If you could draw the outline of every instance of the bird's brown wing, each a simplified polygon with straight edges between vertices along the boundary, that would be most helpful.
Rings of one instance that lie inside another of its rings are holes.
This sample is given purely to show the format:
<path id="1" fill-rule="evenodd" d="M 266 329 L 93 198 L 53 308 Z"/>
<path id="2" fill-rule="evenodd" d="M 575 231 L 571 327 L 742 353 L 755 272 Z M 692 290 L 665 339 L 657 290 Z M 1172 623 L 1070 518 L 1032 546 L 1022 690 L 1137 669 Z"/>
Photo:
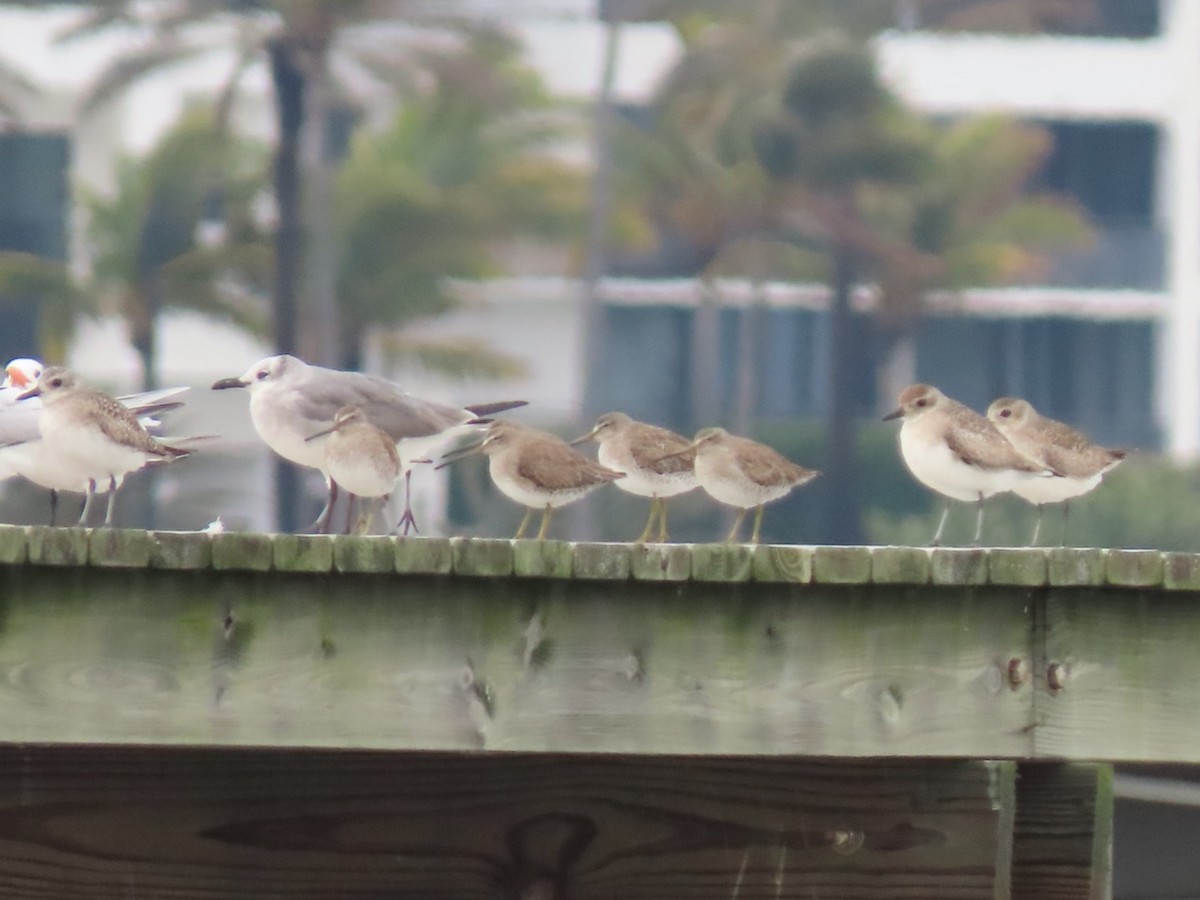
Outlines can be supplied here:
<path id="1" fill-rule="evenodd" d="M 1037 464 L 1022 455 L 992 424 L 982 417 L 976 416 L 957 419 L 954 427 L 946 430 L 945 438 L 950 449 L 959 459 L 968 465 L 984 470 L 1001 470 L 1006 469 L 1030 472 L 1041 472 L 1050 467 Z"/>
<path id="2" fill-rule="evenodd" d="M 548 490 L 554 491 L 580 489 L 615 480 L 624 475 L 597 464 L 563 442 L 538 441 L 523 447 L 518 460 L 517 471 L 519 476 Z"/>
<path id="3" fill-rule="evenodd" d="M 640 467 L 662 475 L 666 475 L 691 471 L 694 467 L 695 451 L 688 449 L 692 443 L 687 438 L 660 427 L 648 425 L 635 426 L 630 436 L 630 452 L 635 463 Z"/>
<path id="4" fill-rule="evenodd" d="M 83 418 L 112 441 L 149 453 L 162 455 L 168 451 L 146 431 L 138 421 L 136 415 L 117 400 L 99 391 L 79 391 L 76 409 Z"/>
<path id="5" fill-rule="evenodd" d="M 749 441 L 739 441 L 734 448 L 735 457 L 742 472 L 753 482 L 765 487 L 770 487 L 797 482 L 814 473 L 790 461 L 769 446 Z"/>

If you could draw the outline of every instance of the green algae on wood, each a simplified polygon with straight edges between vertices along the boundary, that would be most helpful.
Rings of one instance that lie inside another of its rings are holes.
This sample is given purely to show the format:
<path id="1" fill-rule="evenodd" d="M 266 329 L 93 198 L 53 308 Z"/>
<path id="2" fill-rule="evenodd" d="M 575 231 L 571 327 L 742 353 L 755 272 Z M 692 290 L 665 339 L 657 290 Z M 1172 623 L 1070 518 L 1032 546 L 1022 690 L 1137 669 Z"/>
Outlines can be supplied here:
<path id="1" fill-rule="evenodd" d="M 694 545 L 692 553 L 692 579 L 696 581 L 727 582 L 741 582 L 750 580 L 753 568 L 753 548 L 744 544 L 719 543 Z"/>
<path id="2" fill-rule="evenodd" d="M 1047 580 L 1051 586 L 1094 586 L 1104 583 L 1105 561 L 1101 550 L 1089 548 L 1075 548 L 1062 547 L 1050 549 L 1047 554 Z"/>
<path id="3" fill-rule="evenodd" d="M 197 532 L 160 532 L 152 532 L 153 543 L 149 561 L 150 568 L 187 570 L 206 569 L 212 568 L 212 557 L 211 538 L 207 533 Z"/>
<path id="4" fill-rule="evenodd" d="M 333 566 L 336 571 L 351 573 L 390 573 L 396 570 L 396 548 L 394 539 L 386 536 L 346 535 L 335 538 L 333 546 Z"/>
<path id="5" fill-rule="evenodd" d="M 1023 549 L 1013 548 L 998 548 L 988 551 L 988 576 L 990 583 L 1001 585 L 1030 586 L 1045 586 L 1047 579 L 1047 559 L 1045 551 L 1032 548 Z"/>
<path id="6" fill-rule="evenodd" d="M 988 567 L 987 552 L 978 548 L 939 548 L 932 549 L 930 556 L 932 583 L 936 585 L 981 585 L 988 582 Z"/>
<path id="7" fill-rule="evenodd" d="M 877 584 L 927 584 L 931 577 L 931 568 L 930 552 L 923 548 L 889 546 L 873 548 L 871 555 L 871 581 Z"/>
<path id="8" fill-rule="evenodd" d="M 458 546 L 459 539 L 412 537 L 400 537 L 394 541 L 394 569 L 401 574 L 431 574 L 442 575 L 451 573 L 475 575 L 509 575 L 512 569 L 512 553 L 510 541 L 478 541 L 481 546 L 459 551 Z"/>
<path id="9" fill-rule="evenodd" d="M 28 561 L 33 564 L 82 566 L 88 562 L 89 554 L 88 530 L 81 528 L 58 528 L 47 526 L 28 526 L 27 543 Z"/>
<path id="10" fill-rule="evenodd" d="M 326 535 L 281 534 L 276 536 L 273 545 L 273 567 L 280 571 L 303 572 L 327 572 L 332 569 L 334 560 L 333 547 L 334 538 Z"/>
<path id="11" fill-rule="evenodd" d="M 155 543 L 154 538 L 149 532 L 141 530 L 104 528 L 91 531 L 89 538 L 89 562 L 93 565 L 101 567 L 144 568 L 149 566 Z"/>
<path id="12" fill-rule="evenodd" d="M 778 582 L 806 584 L 813 580 L 813 548 L 805 546 L 783 545 L 761 545 L 754 548 L 753 555 L 753 579 L 762 582 Z"/>
<path id="13" fill-rule="evenodd" d="M 1105 579 L 1109 584 L 1134 587 L 1141 586 L 1157 586 L 1162 584 L 1164 570 L 1162 554 L 1158 551 L 1144 550 L 1108 550 L 1105 555 Z"/>
<path id="14" fill-rule="evenodd" d="M 271 568 L 273 561 L 274 536 L 265 534 L 245 532 L 228 532 L 212 535 L 212 565 L 215 570 L 227 570 L 267 571 Z"/>
<path id="15" fill-rule="evenodd" d="M 630 549 L 630 574 L 635 580 L 656 581 L 687 581 L 691 575 L 693 546 L 689 544 L 668 544 L 649 543 L 633 545 Z"/>
<path id="16" fill-rule="evenodd" d="M 872 561 L 870 548 L 857 546 L 818 546 L 814 548 L 813 567 L 813 581 L 822 584 L 865 584 L 871 580 Z"/>
<path id="17" fill-rule="evenodd" d="M 567 578 L 571 576 L 573 567 L 573 547 L 569 542 L 553 540 L 522 540 L 513 540 L 513 574 L 520 577 L 540 577 Z"/>
<path id="18" fill-rule="evenodd" d="M 582 579 L 613 580 L 624 580 L 630 578 L 630 546 L 625 544 L 580 542 L 573 545 L 572 577 Z"/>

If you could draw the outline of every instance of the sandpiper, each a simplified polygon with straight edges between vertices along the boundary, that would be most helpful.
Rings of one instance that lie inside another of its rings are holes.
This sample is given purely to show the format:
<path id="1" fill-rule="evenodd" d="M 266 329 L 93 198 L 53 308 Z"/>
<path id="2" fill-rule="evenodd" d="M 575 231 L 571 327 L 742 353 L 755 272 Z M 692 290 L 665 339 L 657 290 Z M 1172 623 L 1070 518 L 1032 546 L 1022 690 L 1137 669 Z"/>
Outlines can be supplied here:
<path id="1" fill-rule="evenodd" d="M 623 478 L 624 474 L 596 463 L 556 436 L 528 426 L 505 420 L 496 420 L 489 425 L 482 440 L 447 454 L 440 465 L 476 453 L 489 456 L 489 474 L 499 490 L 517 503 L 528 508 L 513 539 L 522 537 L 534 511 L 540 509 L 543 513 L 537 539 L 545 538 L 553 510 L 579 499 L 601 485 Z"/>
<path id="2" fill-rule="evenodd" d="M 760 542 L 764 505 L 785 496 L 793 489 L 810 481 L 821 473 L 791 462 L 769 446 L 749 439 L 732 435 L 722 428 L 706 428 L 699 431 L 687 449 L 695 453 L 695 472 L 698 483 L 707 493 L 719 502 L 739 509 L 739 513 L 727 538 L 727 542 L 735 542 L 748 509 L 755 508 L 755 517 L 750 542 L 756 544 Z"/>
<path id="3" fill-rule="evenodd" d="M 924 485 L 948 498 L 936 532 L 931 542 L 935 546 L 940 543 L 949 510 L 949 499 L 978 503 L 974 545 L 980 542 L 983 517 L 983 501 L 994 494 L 1010 490 L 1020 483 L 1053 478 L 1056 474 L 1046 466 L 1033 463 L 1020 454 L 988 419 L 929 385 L 915 383 L 900 393 L 898 408 L 883 419 L 903 418 L 899 439 L 902 457 L 913 476 Z"/>
<path id="4" fill-rule="evenodd" d="M 410 504 L 411 469 L 414 463 L 435 457 L 465 434 L 485 424 L 492 414 L 525 405 L 525 401 L 502 402 L 457 408 L 415 397 L 381 377 L 310 365 L 289 354 L 262 359 L 239 377 L 225 378 L 214 383 L 212 389 L 248 388 L 250 393 L 250 414 L 257 433 L 274 452 L 293 463 L 318 469 L 329 481 L 323 444 L 329 436 L 309 441 L 315 433 L 327 427 L 342 406 L 357 406 L 371 423 L 385 431 L 396 443 L 406 481 L 405 509 L 400 523 L 404 533 L 416 528 Z M 327 528 L 338 489 L 330 482 L 328 501 L 316 524 L 320 530 Z"/>
<path id="5" fill-rule="evenodd" d="M 309 437 L 309 441 L 328 435 L 328 440 L 324 442 L 326 469 L 331 481 L 349 494 L 345 532 L 350 533 L 355 498 L 375 501 L 365 514 L 365 529 L 369 531 L 376 514 L 392 492 L 401 473 L 400 457 L 394 442 L 388 434 L 368 421 L 362 410 L 354 406 L 345 406 L 338 410 L 330 427 Z"/>
<path id="6" fill-rule="evenodd" d="M 694 489 L 697 483 L 694 467 L 695 453 L 688 439 L 667 429 L 637 421 L 620 412 L 610 412 L 599 417 L 591 431 L 570 443 L 576 445 L 592 438 L 598 443 L 598 460 L 604 467 L 625 473 L 625 477 L 615 482 L 618 487 L 630 493 L 651 498 L 650 513 L 644 530 L 636 543 L 643 543 L 651 539 L 654 523 L 658 522 L 657 542 L 662 543 L 668 539 L 666 499 Z"/>
<path id="7" fill-rule="evenodd" d="M 47 452 L 61 455 L 87 483 L 86 498 L 80 521 L 85 522 L 98 485 L 107 484 L 109 497 L 104 524 L 111 526 L 116 490 L 125 475 L 141 468 L 149 462 L 169 460 L 189 455 L 189 451 L 157 441 L 139 422 L 135 413 L 113 397 L 83 385 L 74 373 L 60 367 L 48 367 L 42 373 L 33 387 L 20 395 L 20 399 L 41 396 L 43 408 L 38 419 L 38 426 Z"/>
<path id="8" fill-rule="evenodd" d="M 1058 473 L 1062 477 L 1027 480 L 1013 486 L 1013 492 L 1037 507 L 1037 520 L 1030 545 L 1038 543 L 1045 504 L 1063 503 L 1063 542 L 1065 546 L 1070 500 L 1094 490 L 1105 474 L 1121 462 L 1127 455 L 1125 450 L 1107 448 L 1093 443 L 1082 433 L 1064 423 L 1040 415 L 1027 400 L 1005 396 L 994 401 L 987 410 L 987 417 L 1021 454 L 1033 464 L 1046 467 Z"/>
<path id="9" fill-rule="evenodd" d="M 39 426 L 42 404 L 40 397 L 17 398 L 35 383 L 44 368 L 38 360 L 23 358 L 10 361 L 5 368 L 5 379 L 0 388 L 0 478 L 19 476 L 50 492 L 50 525 L 55 524 L 59 493 L 69 492 L 87 495 L 88 477 L 74 459 L 47 447 L 42 440 Z M 180 396 L 187 391 L 188 387 L 173 387 L 118 397 L 119 401 L 134 412 L 143 426 L 152 431 L 162 423 L 155 417 L 183 406 Z M 96 493 L 107 492 L 108 483 L 96 485 Z"/>

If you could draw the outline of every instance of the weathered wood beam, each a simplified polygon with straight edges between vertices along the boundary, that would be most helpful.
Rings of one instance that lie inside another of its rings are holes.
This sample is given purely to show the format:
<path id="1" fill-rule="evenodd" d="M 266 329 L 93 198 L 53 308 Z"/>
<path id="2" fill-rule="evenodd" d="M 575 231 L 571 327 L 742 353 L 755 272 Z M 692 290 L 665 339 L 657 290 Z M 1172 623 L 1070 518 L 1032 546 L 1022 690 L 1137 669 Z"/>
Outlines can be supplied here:
<path id="1" fill-rule="evenodd" d="M 1013 845 L 1012 900 L 1109 900 L 1111 894 L 1113 819 L 1113 773 L 1112 766 L 1039 762 L 1019 764 L 1016 791 L 1017 802 Z"/>
<path id="2" fill-rule="evenodd" d="M 79 897 L 101 900 L 153 897 L 193 900 L 280 898 L 559 898 L 563 900 L 812 900 L 1004 900 L 1008 895 L 1015 765 L 974 762 L 850 762 L 678 757 L 628 758 L 521 754 L 443 754 L 143 747 L 27 747 L 0 747 L 0 894 L 9 900 Z"/>
<path id="3" fill-rule="evenodd" d="M 1200 556 L 1141 551 L 581 544 L 558 542 L 160 533 L 0 526 L 0 740 L 607 752 L 1169 761 L 1200 762 L 1200 678 L 1191 675 L 1200 628 Z"/>

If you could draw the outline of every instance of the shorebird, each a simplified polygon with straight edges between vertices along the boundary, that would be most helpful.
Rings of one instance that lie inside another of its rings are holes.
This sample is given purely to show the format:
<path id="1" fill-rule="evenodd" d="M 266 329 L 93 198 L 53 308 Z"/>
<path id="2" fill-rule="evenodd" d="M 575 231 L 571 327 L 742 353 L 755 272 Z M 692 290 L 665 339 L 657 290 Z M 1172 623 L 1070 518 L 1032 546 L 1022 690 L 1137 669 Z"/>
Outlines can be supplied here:
<path id="1" fill-rule="evenodd" d="M 785 497 L 793 489 L 810 481 L 821 473 L 791 462 L 769 446 L 749 439 L 732 435 L 722 428 L 706 428 L 699 431 L 685 452 L 695 452 L 695 476 L 701 488 L 720 503 L 738 508 L 739 513 L 727 538 L 727 542 L 735 542 L 748 509 L 755 508 L 755 517 L 750 542 L 756 545 L 760 541 L 764 504 Z"/>
<path id="2" fill-rule="evenodd" d="M 43 404 L 39 397 L 17 399 L 36 382 L 44 367 L 38 360 L 21 358 L 10 361 L 5 368 L 5 377 L 0 389 L 0 479 L 19 476 L 50 492 L 50 525 L 55 524 L 59 493 L 69 492 L 87 495 L 88 479 L 73 458 L 46 446 L 42 440 L 39 424 Z M 184 405 L 179 398 L 188 388 L 174 387 L 122 396 L 117 399 L 136 414 L 140 423 L 150 431 L 161 424 L 155 417 Z M 97 493 L 107 492 L 108 483 L 96 485 Z"/>
<path id="3" fill-rule="evenodd" d="M 331 481 L 349 494 L 345 532 L 350 533 L 356 497 L 377 502 L 368 508 L 364 527 L 369 531 L 376 514 L 393 491 L 401 473 L 400 457 L 395 443 L 387 433 L 370 423 L 359 407 L 345 406 L 338 410 L 330 427 L 309 437 L 309 441 L 328 435 L 325 447 L 326 470 Z"/>
<path id="4" fill-rule="evenodd" d="M 83 476 L 87 484 L 85 504 L 79 522 L 85 523 L 98 485 L 106 484 L 109 496 L 104 524 L 111 526 L 116 490 L 124 476 L 141 468 L 149 462 L 162 461 L 189 455 L 189 451 L 158 441 L 138 420 L 137 415 L 113 397 L 83 385 L 74 373 L 60 367 L 47 367 L 33 386 L 20 395 L 19 399 L 41 396 L 43 408 L 38 418 L 38 427 L 47 453 L 58 454 L 74 468 L 74 477 Z"/>
<path id="5" fill-rule="evenodd" d="M 1005 397 L 994 401 L 987 410 L 987 417 L 1021 454 L 1033 464 L 1054 470 L 1063 477 L 1028 480 L 1014 486 L 1012 491 L 1037 507 L 1037 520 L 1030 545 L 1038 543 L 1045 504 L 1063 503 L 1063 541 L 1065 546 L 1070 500 L 1094 490 L 1105 474 L 1121 462 L 1127 455 L 1125 450 L 1107 448 L 1093 443 L 1082 433 L 1064 423 L 1040 415 L 1027 400 Z"/>
<path id="6" fill-rule="evenodd" d="M 250 415 L 257 433 L 274 452 L 293 463 L 318 469 L 330 484 L 327 502 L 315 524 L 319 530 L 327 529 L 338 488 L 329 480 L 324 451 L 327 436 L 308 440 L 331 423 L 338 410 L 349 405 L 359 407 L 368 421 L 388 434 L 396 444 L 406 482 L 405 507 L 400 526 L 405 534 L 416 527 L 410 504 L 411 470 L 415 462 L 433 458 L 469 432 L 484 424 L 492 414 L 525 405 L 525 401 L 490 403 L 458 408 L 417 398 L 381 377 L 310 365 L 289 354 L 261 359 L 240 376 L 214 382 L 212 389 L 248 388 L 250 395 Z"/>
<path id="7" fill-rule="evenodd" d="M 949 499 L 978 503 L 974 545 L 980 542 L 983 518 L 983 501 L 994 494 L 1011 490 L 1018 484 L 1054 479 L 1057 475 L 1051 468 L 1027 460 L 988 419 L 929 385 L 915 383 L 900 393 L 898 408 L 883 419 L 903 418 L 899 436 L 901 453 L 907 467 L 917 480 L 948 499 L 931 544 L 935 546 L 940 543 L 949 510 Z"/>
<path id="8" fill-rule="evenodd" d="M 651 539 L 654 522 L 658 521 L 657 542 L 667 542 L 667 521 L 666 498 L 695 489 L 697 482 L 694 468 L 695 454 L 688 439 L 667 429 L 637 421 L 620 412 L 610 412 L 599 417 L 591 431 L 570 443 L 576 445 L 593 438 L 598 444 L 598 460 L 604 467 L 625 473 L 625 477 L 615 482 L 617 487 L 632 494 L 651 498 L 650 513 L 644 530 L 636 543 L 643 543 Z"/>
<path id="9" fill-rule="evenodd" d="M 482 440 L 447 454 L 438 467 L 465 456 L 480 453 L 489 456 L 489 475 L 502 494 L 528 508 L 513 539 L 521 538 L 535 510 L 542 509 L 542 519 L 536 539 L 545 539 L 553 510 L 579 499 L 599 486 L 624 478 L 624 474 L 596 463 L 556 436 L 531 427 L 499 419 L 489 425 Z"/>

